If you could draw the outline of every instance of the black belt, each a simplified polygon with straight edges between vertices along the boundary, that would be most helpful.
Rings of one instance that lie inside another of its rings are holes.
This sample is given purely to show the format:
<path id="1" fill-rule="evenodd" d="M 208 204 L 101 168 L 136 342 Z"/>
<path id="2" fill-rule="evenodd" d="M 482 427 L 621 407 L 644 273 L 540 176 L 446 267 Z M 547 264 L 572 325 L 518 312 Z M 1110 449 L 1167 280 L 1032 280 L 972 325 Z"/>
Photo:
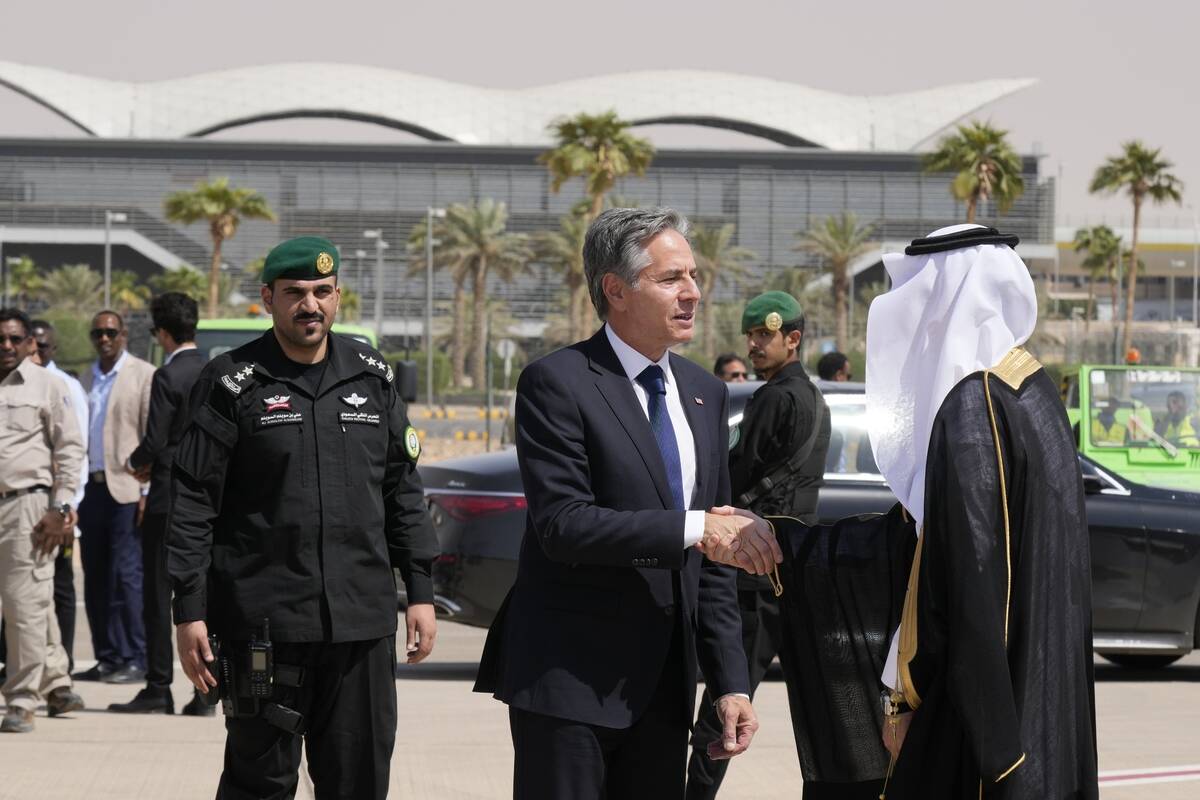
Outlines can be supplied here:
<path id="1" fill-rule="evenodd" d="M 32 487 L 22 488 L 5 491 L 0 491 L 0 500 L 22 495 L 36 493 L 49 493 L 51 487 L 43 485 L 37 485 Z"/>
<path id="2" fill-rule="evenodd" d="M 88 478 L 89 482 L 106 483 L 106 474 L 104 469 L 88 473 Z"/>

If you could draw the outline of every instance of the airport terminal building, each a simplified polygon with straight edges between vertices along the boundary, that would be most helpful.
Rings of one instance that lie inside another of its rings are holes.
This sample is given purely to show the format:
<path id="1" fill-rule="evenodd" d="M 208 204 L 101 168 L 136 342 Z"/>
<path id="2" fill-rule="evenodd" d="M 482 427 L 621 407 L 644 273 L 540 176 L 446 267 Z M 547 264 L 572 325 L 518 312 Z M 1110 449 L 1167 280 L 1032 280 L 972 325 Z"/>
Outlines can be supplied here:
<path id="1" fill-rule="evenodd" d="M 279 219 L 275 222 L 247 221 L 224 247 L 224 259 L 235 276 L 282 238 L 307 234 L 326 235 L 341 249 L 344 277 L 363 297 L 363 316 L 369 323 L 375 294 L 376 248 L 363 232 L 383 231 L 385 334 L 420 336 L 426 293 L 423 260 L 408 255 L 404 245 L 414 227 L 424 223 L 427 209 L 488 198 L 508 204 L 511 231 L 553 230 L 583 196 L 582 180 L 569 181 L 557 194 L 537 156 L 550 145 L 545 125 L 558 116 L 611 108 L 637 124 L 692 124 L 737 130 L 786 146 L 757 150 L 659 150 L 646 176 L 622 178 L 612 194 L 631 204 L 674 206 L 702 225 L 735 224 L 737 244 L 753 252 L 744 286 L 756 288 L 772 273 L 797 266 L 819 268 L 813 256 L 797 249 L 799 235 L 832 214 L 850 211 L 872 226 L 880 247 L 851 265 L 859 287 L 882 279 L 881 251 L 964 218 L 964 208 L 949 193 L 950 176 L 924 174 L 920 157 L 947 128 L 987 103 L 1026 86 L 1029 81 L 991 81 L 886 97 L 847 97 L 778 82 L 706 73 L 647 73 L 599 78 L 520 92 L 489 91 L 382 70 L 322 65 L 262 67 L 152 84 L 124 84 L 0 62 L 0 82 L 54 110 L 80 128 L 80 138 L 0 140 L 0 256 L 29 255 L 46 268 L 81 262 L 100 269 L 106 234 L 113 247 L 113 267 L 148 275 L 186 263 L 206 270 L 211 246 L 206 225 L 179 226 L 164 219 L 164 196 L 216 176 L 263 193 Z M 414 132 L 429 142 L 395 145 L 208 140 L 205 135 L 247 123 L 289 117 L 333 117 L 371 122 Z M 1036 156 L 1023 157 L 1025 193 L 998 223 L 1022 237 L 1020 251 L 1036 274 L 1050 274 L 1055 265 L 1054 181 L 1040 174 Z M 515 336 L 539 336 L 546 316 L 563 308 L 562 284 L 550 268 L 535 262 L 512 282 L 495 281 L 494 296 L 505 300 Z M 439 274 L 434 289 L 440 305 L 452 295 L 450 278 Z M 992 206 L 980 208 L 981 221 L 996 220 Z M 723 283 L 717 296 L 745 291 Z M 125 221 L 105 226 L 112 213 L 125 214 Z"/>

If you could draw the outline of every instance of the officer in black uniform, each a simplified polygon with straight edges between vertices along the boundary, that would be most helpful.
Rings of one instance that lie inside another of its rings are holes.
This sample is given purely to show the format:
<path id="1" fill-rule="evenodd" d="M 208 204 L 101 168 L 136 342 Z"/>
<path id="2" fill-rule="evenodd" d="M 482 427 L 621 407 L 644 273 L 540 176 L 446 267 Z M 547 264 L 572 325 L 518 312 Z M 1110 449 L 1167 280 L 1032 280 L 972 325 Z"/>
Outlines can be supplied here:
<path id="1" fill-rule="evenodd" d="M 730 431 L 730 475 L 733 505 L 762 515 L 793 516 L 809 524 L 816 522 L 818 491 L 823 482 L 824 466 L 830 438 L 830 415 L 821 394 L 806 374 L 799 358 L 805 320 L 800 304 L 786 292 L 770 291 L 752 299 L 743 313 L 742 328 L 746 335 L 750 359 L 758 376 L 767 381 L 752 396 L 738 425 Z M 780 648 L 779 604 L 768 578 L 738 570 L 738 592 L 742 621 L 744 649 L 748 659 L 751 693 L 758 685 Z M 710 697 L 706 694 L 693 731 L 693 750 L 688 767 L 686 798 L 715 798 L 729 761 L 709 759 L 706 752 L 709 743 L 721 739 L 721 726 Z"/>
<path id="2" fill-rule="evenodd" d="M 395 681 L 397 598 L 393 568 L 398 570 L 407 589 L 407 662 L 414 663 L 429 655 L 436 633 L 430 568 L 437 551 L 416 469 L 420 443 L 392 383 L 392 372 L 378 352 L 347 337 L 329 333 L 339 302 L 337 249 L 326 239 L 305 236 L 276 246 L 264 261 L 262 295 L 275 326 L 256 340 L 212 360 L 202 372 L 191 394 L 192 422 L 179 445 L 173 467 L 168 566 L 175 593 L 173 606 L 181 665 L 201 692 L 216 686 L 210 663 L 221 677 L 228 735 L 218 798 L 293 797 L 304 742 L 317 797 L 385 798 L 397 722 Z M 217 637 L 220 656 L 214 661 L 208 634 Z"/>

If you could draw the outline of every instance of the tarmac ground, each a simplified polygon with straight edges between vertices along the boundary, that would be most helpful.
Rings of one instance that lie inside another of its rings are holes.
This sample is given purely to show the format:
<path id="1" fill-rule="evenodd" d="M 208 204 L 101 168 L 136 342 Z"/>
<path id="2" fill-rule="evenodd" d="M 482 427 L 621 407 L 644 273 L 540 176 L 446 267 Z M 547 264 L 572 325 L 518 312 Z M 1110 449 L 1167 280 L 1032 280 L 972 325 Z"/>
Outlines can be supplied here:
<path id="1" fill-rule="evenodd" d="M 140 686 L 76 683 L 89 708 L 66 717 L 50 719 L 39 709 L 34 733 L 0 735 L 0 800 L 127 800 L 131 798 L 212 799 L 221 768 L 224 730 L 219 712 L 216 718 L 153 715 L 121 716 L 106 712 L 108 703 L 130 700 Z M 391 774 L 391 797 L 430 800 L 470 800 L 508 797 L 511 790 L 511 750 L 505 706 L 471 690 L 485 631 L 443 621 L 432 660 L 423 665 L 398 667 L 400 721 Z M 1130 671 L 1097 660 L 1097 693 L 1100 760 L 1104 800 L 1185 800 L 1200 796 L 1200 735 L 1200 653 L 1194 653 L 1172 667 L 1155 671 Z M 733 763 L 720 796 L 729 800 L 777 800 L 800 798 L 801 776 L 794 751 L 783 683 L 768 680 L 759 690 L 755 703 L 762 726 L 751 749 Z M 91 665 L 91 645 L 81 607 L 76 642 L 77 670 Z M 189 700 L 191 690 L 177 664 L 173 689 L 177 707 Z M 311 785 L 303 771 L 297 798 L 313 798 Z"/>

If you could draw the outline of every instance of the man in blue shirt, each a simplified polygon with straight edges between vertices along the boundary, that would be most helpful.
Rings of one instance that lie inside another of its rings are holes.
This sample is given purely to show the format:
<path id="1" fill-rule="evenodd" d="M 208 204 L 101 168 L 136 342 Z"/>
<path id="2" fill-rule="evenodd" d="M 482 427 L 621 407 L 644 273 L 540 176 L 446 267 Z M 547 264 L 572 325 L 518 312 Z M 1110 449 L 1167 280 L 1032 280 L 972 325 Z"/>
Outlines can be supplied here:
<path id="1" fill-rule="evenodd" d="M 80 680 L 102 680 L 113 683 L 140 683 L 145 677 L 145 636 L 142 615 L 142 547 L 136 524 L 139 504 L 144 502 L 143 486 L 124 466 L 146 431 L 153 366 L 126 351 L 127 332 L 120 314 L 104 310 L 94 317 L 89 335 L 99 358 L 83 377 L 88 392 L 89 424 L 87 451 L 88 480 L 80 509 L 81 557 L 84 570 L 85 606 L 98 664 L 75 676 Z"/>

